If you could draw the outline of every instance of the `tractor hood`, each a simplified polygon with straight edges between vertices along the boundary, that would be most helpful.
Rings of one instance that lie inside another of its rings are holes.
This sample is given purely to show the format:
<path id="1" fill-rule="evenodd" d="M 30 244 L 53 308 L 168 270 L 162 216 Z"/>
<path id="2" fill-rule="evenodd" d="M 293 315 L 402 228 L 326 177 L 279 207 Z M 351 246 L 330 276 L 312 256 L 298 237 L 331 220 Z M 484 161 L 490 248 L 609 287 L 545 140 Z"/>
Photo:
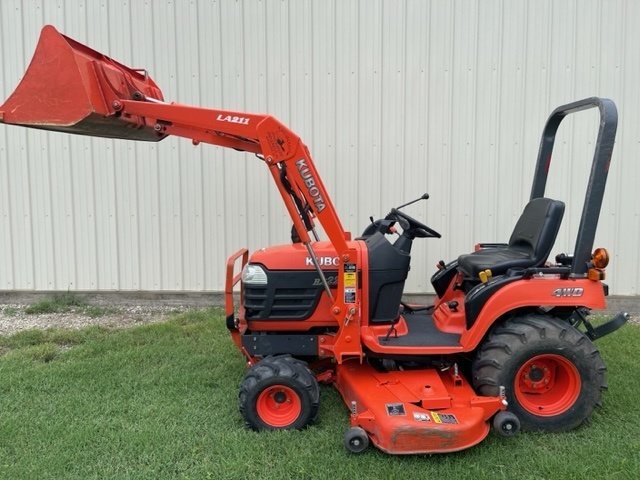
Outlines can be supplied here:
<path id="1" fill-rule="evenodd" d="M 137 123 L 120 117 L 118 102 L 124 99 L 146 99 L 150 101 L 163 102 L 162 92 L 144 70 L 131 69 L 59 33 L 53 26 L 47 25 L 42 30 L 33 58 L 18 87 L 0 108 L 0 122 L 47 130 L 102 137 L 149 141 L 158 141 L 165 137 L 155 132 L 152 125 L 147 125 L 143 120 Z"/>
<path id="2" fill-rule="evenodd" d="M 315 270 L 314 265 L 306 248 L 302 243 L 281 245 L 263 248 L 253 253 L 248 263 L 260 264 L 270 270 Z M 323 270 L 337 270 L 339 266 L 339 259 L 331 243 L 326 241 L 312 243 L 312 245 L 319 263 Z"/>

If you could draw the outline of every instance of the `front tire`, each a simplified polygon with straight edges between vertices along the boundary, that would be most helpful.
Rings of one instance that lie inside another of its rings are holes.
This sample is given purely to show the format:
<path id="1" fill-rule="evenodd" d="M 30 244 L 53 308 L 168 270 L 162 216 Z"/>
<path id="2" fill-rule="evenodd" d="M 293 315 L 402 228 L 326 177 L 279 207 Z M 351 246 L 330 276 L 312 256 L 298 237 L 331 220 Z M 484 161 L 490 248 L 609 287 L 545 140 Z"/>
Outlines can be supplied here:
<path id="1" fill-rule="evenodd" d="M 588 420 L 594 408 L 601 406 L 601 391 L 606 389 L 605 375 L 606 367 L 596 347 L 581 331 L 554 317 L 532 314 L 525 316 L 512 318 L 492 331 L 479 350 L 473 364 L 473 381 L 477 392 L 482 395 L 498 396 L 500 386 L 504 386 L 507 399 L 509 403 L 508 409 L 519 418 L 523 429 L 530 430 L 561 431 L 571 430 Z"/>
<path id="2" fill-rule="evenodd" d="M 301 429 L 316 420 L 319 411 L 320 395 L 318 383 L 315 377 L 305 363 L 288 355 L 266 357 L 251 367 L 242 381 L 239 394 L 240 406 L 239 408 L 247 426 L 255 430 L 278 430 Z"/>

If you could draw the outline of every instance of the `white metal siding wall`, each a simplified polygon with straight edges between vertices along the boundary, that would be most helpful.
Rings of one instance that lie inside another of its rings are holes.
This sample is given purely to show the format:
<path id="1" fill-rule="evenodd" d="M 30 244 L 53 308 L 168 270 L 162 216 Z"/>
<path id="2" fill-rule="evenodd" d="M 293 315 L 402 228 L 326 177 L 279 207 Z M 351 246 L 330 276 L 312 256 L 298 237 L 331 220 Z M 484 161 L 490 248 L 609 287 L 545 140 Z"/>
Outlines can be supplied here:
<path id="1" fill-rule="evenodd" d="M 417 241 L 408 291 L 430 291 L 429 278 L 438 259 L 451 260 L 478 241 L 505 241 L 527 200 L 541 131 L 548 114 L 558 105 L 596 94 L 614 99 L 619 107 L 619 130 L 596 242 L 614 253 L 608 276 L 614 294 L 638 294 L 640 285 L 638 243 L 640 228 L 639 207 L 640 79 L 640 1 L 406 1 L 155 0 L 87 1 L 1 0 L 0 5 L 0 93 L 3 101 L 17 85 L 31 58 L 42 25 L 51 23 L 64 33 L 128 65 L 147 68 L 170 101 L 220 108 L 271 113 L 300 134 L 310 149 L 346 227 L 357 234 L 366 226 L 369 215 L 382 216 L 392 207 L 429 191 L 431 199 L 407 210 L 443 234 L 443 239 Z M 195 148 L 187 140 L 170 138 L 158 144 L 94 139 L 0 125 L 0 290 L 222 290 L 225 258 L 242 245 L 252 249 L 287 241 L 290 223 L 266 168 L 252 156 L 205 145 Z M 547 194 L 567 201 L 568 211 L 554 252 L 572 251 L 598 124 L 596 112 L 567 119 L 561 128 Z"/>

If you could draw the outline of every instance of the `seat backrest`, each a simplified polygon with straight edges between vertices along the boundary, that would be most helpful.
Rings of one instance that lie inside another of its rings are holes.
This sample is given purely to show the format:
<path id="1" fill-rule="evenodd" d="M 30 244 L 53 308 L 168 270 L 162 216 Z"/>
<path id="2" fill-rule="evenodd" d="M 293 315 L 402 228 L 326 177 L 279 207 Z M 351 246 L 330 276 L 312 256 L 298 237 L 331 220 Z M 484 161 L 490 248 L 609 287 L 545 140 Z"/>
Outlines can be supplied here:
<path id="1" fill-rule="evenodd" d="M 562 220 L 565 208 L 565 204 L 561 201 L 551 199 L 543 197 L 539 197 L 532 200 L 527 204 L 515 227 L 508 244 L 509 249 L 521 252 L 532 258 L 535 267 L 542 265 L 548 257 L 555 242 Z"/>

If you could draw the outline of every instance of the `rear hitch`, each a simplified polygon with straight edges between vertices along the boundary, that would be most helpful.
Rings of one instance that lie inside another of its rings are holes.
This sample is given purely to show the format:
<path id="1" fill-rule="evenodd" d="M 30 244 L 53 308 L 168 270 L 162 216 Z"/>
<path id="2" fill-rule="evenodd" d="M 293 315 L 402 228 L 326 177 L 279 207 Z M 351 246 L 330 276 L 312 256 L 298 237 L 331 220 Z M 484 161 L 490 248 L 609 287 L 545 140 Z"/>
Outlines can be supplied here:
<path id="1" fill-rule="evenodd" d="M 629 314 L 626 312 L 621 312 L 606 322 L 596 327 L 594 327 L 581 310 L 577 310 L 574 315 L 576 321 L 574 326 L 578 327 L 580 323 L 584 324 L 586 330 L 585 333 L 592 341 L 605 336 L 617 330 L 627 322 L 629 318 Z"/>

